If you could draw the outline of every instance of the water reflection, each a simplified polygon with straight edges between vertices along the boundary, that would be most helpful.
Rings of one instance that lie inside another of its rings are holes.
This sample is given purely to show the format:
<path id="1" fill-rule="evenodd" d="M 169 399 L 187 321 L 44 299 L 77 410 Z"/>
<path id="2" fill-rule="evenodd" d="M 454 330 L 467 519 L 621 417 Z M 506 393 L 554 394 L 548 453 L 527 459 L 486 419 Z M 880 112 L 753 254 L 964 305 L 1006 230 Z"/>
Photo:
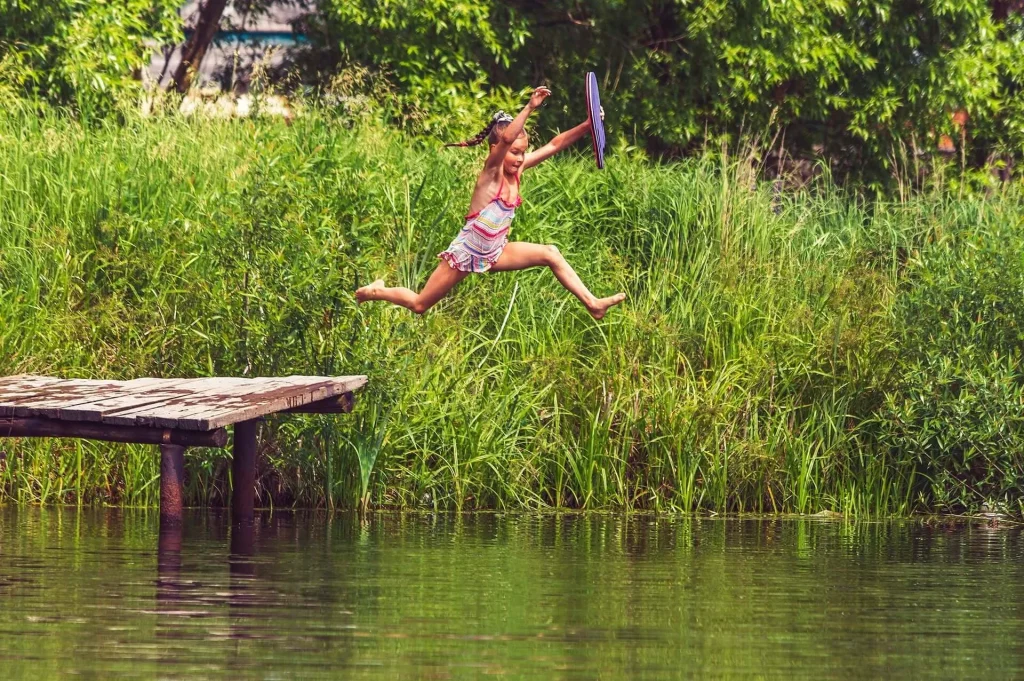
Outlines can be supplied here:
<path id="1" fill-rule="evenodd" d="M 213 637 L 242 638 L 256 638 L 260 633 L 245 621 L 256 607 L 272 604 L 266 591 L 260 589 L 257 580 L 256 545 L 257 525 L 259 521 L 258 516 L 256 522 L 238 524 L 226 529 L 230 539 L 226 563 L 229 577 L 226 590 L 218 590 L 218 580 L 204 581 L 194 579 L 192 575 L 183 575 L 183 551 L 185 547 L 186 524 L 160 524 L 158 539 L 155 611 L 159 616 L 156 629 L 158 638 L 188 638 L 192 630 L 190 626 L 182 624 L 182 620 L 217 616 L 216 607 L 227 605 L 230 627 L 225 631 L 211 629 L 207 634 Z M 225 529 L 218 524 L 212 534 L 218 539 L 224 539 Z M 201 525 L 192 524 L 192 528 L 204 532 Z"/>
<path id="2" fill-rule="evenodd" d="M 494 674 L 556 678 L 695 676 L 811 676 L 818 678 L 965 676 L 1013 677 L 1024 664 L 1024 547 L 1019 528 L 944 521 L 889 523 L 778 519 L 725 520 L 577 515 L 516 516 L 263 514 L 253 524 L 234 527 L 219 513 L 191 515 L 179 528 L 157 526 L 155 514 L 0 508 L 0 651 L 5 679 L 82 675 L 96 677 L 248 677 L 445 678 Z"/>
<path id="3" fill-rule="evenodd" d="M 246 620 L 255 614 L 255 609 L 260 606 L 265 594 L 260 591 L 257 579 L 257 565 L 254 559 L 256 554 L 255 544 L 257 515 L 256 521 L 232 525 L 230 537 L 230 553 L 228 557 L 228 564 L 230 576 L 228 594 L 230 629 L 229 637 L 237 639 L 244 638 L 260 638 L 261 632 Z"/>
<path id="4" fill-rule="evenodd" d="M 157 610 L 161 612 L 175 612 L 179 601 L 188 600 L 187 587 L 181 580 L 183 529 L 180 523 L 170 524 L 162 524 L 159 528 L 157 559 L 157 584 L 156 596 Z"/>

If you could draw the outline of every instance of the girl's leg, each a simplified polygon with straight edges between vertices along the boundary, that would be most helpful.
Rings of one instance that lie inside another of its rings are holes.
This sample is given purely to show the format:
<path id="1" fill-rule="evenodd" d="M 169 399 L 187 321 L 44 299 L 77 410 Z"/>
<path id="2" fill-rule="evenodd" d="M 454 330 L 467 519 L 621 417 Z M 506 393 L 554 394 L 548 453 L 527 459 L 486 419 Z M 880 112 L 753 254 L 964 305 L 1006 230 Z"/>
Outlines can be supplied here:
<path id="1" fill-rule="evenodd" d="M 587 288 L 573 269 L 561 254 L 557 247 L 523 242 L 510 242 L 505 247 L 501 255 L 492 267 L 490 271 L 502 271 L 519 270 L 537 266 L 548 266 L 561 284 L 581 301 L 595 319 L 601 319 L 609 308 L 625 300 L 625 294 L 621 293 L 605 298 L 596 298 Z"/>
<path id="2" fill-rule="evenodd" d="M 405 287 L 385 287 L 385 282 L 379 279 L 357 290 L 355 296 L 359 303 L 371 300 L 384 300 L 404 307 L 418 314 L 423 314 L 436 303 L 470 273 L 453 269 L 446 262 L 441 261 L 421 291 L 417 293 Z"/>

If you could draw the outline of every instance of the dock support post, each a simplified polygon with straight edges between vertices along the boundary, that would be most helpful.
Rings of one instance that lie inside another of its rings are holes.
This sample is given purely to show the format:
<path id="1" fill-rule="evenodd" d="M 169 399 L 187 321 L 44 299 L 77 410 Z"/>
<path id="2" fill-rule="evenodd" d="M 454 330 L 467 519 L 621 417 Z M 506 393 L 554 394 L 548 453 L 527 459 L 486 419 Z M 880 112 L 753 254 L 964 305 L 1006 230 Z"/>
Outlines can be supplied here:
<path id="1" fill-rule="evenodd" d="M 160 521 L 161 527 L 171 527 L 180 526 L 182 520 L 185 446 L 170 444 L 160 444 L 161 460 L 160 493 Z"/>
<path id="2" fill-rule="evenodd" d="M 258 418 L 237 423 L 234 428 L 232 473 L 233 479 L 232 520 L 234 524 L 251 522 L 253 517 L 255 490 L 255 472 Z"/>

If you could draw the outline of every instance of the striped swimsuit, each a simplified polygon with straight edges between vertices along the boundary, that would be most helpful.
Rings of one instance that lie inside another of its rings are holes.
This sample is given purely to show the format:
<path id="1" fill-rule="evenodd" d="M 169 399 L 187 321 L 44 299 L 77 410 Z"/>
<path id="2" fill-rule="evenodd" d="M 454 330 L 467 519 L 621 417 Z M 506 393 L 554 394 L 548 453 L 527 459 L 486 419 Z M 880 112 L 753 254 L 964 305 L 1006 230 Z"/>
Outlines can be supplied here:
<path id="1" fill-rule="evenodd" d="M 437 256 L 454 269 L 465 272 L 482 273 L 488 271 L 499 258 L 507 242 L 511 222 L 515 214 L 515 210 L 522 202 L 520 195 L 514 204 L 508 204 L 501 197 L 504 181 L 503 171 L 497 194 L 482 210 L 466 216 L 466 223 L 447 249 Z"/>

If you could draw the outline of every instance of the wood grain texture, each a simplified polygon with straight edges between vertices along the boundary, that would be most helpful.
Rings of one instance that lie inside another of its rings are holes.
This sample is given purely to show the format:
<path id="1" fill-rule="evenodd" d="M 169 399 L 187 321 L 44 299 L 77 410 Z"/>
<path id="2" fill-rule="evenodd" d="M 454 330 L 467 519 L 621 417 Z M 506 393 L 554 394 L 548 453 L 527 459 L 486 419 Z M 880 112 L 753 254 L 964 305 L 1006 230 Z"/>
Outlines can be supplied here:
<path id="1" fill-rule="evenodd" d="M 364 386 L 367 380 L 366 376 L 342 376 L 338 377 L 300 376 L 261 378 L 222 378 L 165 379 L 147 378 L 125 381 L 83 380 L 21 375 L 0 378 L 0 417 L 46 418 L 64 422 L 94 423 L 125 427 L 168 428 L 177 430 L 208 431 L 283 411 L 335 413 L 351 407 L 345 396 Z"/>

